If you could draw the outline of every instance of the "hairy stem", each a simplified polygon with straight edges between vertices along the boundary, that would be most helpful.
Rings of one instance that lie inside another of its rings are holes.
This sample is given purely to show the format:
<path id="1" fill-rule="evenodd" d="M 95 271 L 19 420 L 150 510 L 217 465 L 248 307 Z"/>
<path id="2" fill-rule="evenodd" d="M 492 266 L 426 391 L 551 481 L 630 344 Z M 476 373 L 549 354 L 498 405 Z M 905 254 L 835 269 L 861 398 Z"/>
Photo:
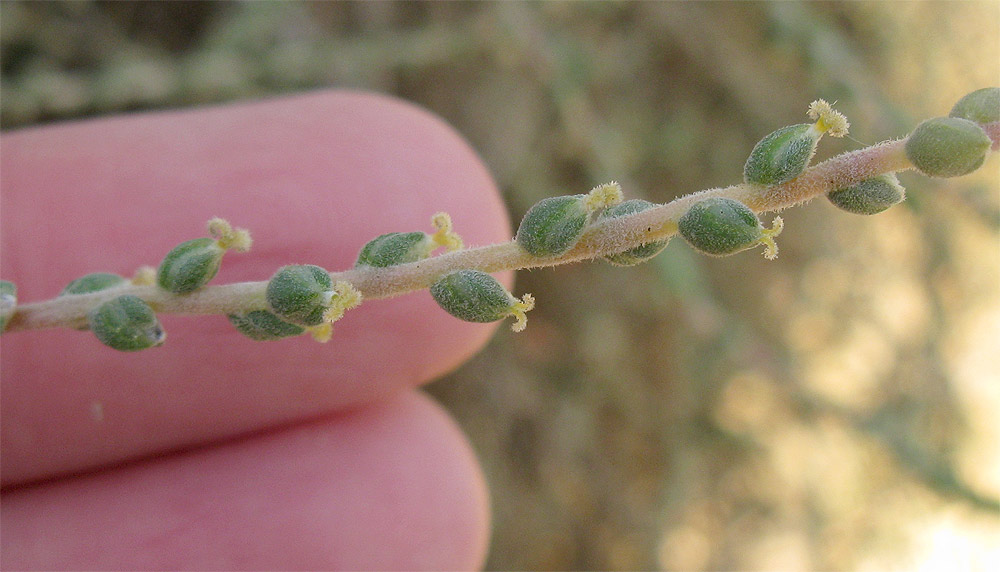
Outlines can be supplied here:
<path id="1" fill-rule="evenodd" d="M 514 241 L 452 252 L 416 262 L 385 268 L 366 267 L 331 273 L 334 281 L 348 281 L 368 299 L 387 298 L 429 287 L 441 275 L 459 269 L 475 269 L 490 273 L 499 271 L 552 266 L 590 259 L 623 251 L 645 243 L 670 237 L 677 232 L 677 221 L 697 201 L 714 196 L 738 199 L 756 212 L 778 211 L 878 175 L 913 168 L 904 151 L 905 138 L 841 154 L 808 169 L 798 177 L 783 184 L 766 187 L 744 184 L 705 190 L 680 197 L 666 204 L 639 213 L 594 223 L 574 248 L 559 257 L 541 258 L 530 255 Z M 157 313 L 198 314 L 231 314 L 266 308 L 264 293 L 267 281 L 204 287 L 190 294 L 175 295 L 152 286 L 129 286 L 88 294 L 61 297 L 41 302 L 19 305 L 8 327 L 8 331 L 67 326 L 82 323 L 89 309 L 104 301 L 126 293 L 143 298 Z M 997 148 L 1000 141 L 1000 121 L 982 126 Z"/>

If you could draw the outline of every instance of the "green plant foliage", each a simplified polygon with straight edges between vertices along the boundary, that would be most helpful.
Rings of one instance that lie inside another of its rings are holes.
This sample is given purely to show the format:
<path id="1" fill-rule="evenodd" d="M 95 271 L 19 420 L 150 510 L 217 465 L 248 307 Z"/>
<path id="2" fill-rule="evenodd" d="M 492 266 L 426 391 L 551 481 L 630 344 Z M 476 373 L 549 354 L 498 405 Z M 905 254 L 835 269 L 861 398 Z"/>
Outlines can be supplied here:
<path id="1" fill-rule="evenodd" d="M 178 294 L 183 294 L 191 292 L 201 287 L 210 281 L 218 272 L 225 251 L 213 238 L 198 238 L 183 242 L 168 253 L 159 266 L 157 273 L 157 284 L 163 289 Z"/>
<path id="2" fill-rule="evenodd" d="M 848 212 L 865 215 L 877 214 L 886 210 L 890 207 L 901 202 L 905 199 L 905 191 L 895 174 L 891 173 L 869 179 L 849 187 L 838 189 L 827 194 L 828 199 L 836 206 Z"/>
<path id="3" fill-rule="evenodd" d="M 88 314 L 88 322 L 90 329 L 103 344 L 120 351 L 137 351 L 160 345 L 165 341 L 165 334 L 155 314 L 148 304 L 138 297 L 131 295 L 122 295 L 98 306 Z"/>
<path id="4" fill-rule="evenodd" d="M 744 167 L 744 179 L 747 183 L 763 185 L 772 185 L 784 183 L 798 176 L 805 170 L 814 154 L 820 134 L 815 131 L 812 124 L 798 124 L 776 130 L 759 141 L 753 149 Z"/>
<path id="5" fill-rule="evenodd" d="M 715 256 L 723 256 L 736 253 L 764 243 L 769 247 L 765 256 L 772 259 L 777 251 L 772 239 L 781 231 L 781 218 L 775 218 L 775 229 L 766 230 L 754 212 L 738 201 L 723 197 L 712 197 L 698 202 L 683 215 L 678 222 L 679 232 L 690 245 L 700 252 Z"/>
<path id="6" fill-rule="evenodd" d="M 91 293 L 128 285 L 129 281 L 123 277 L 117 274 L 102 272 L 99 272 L 86 275 L 70 282 L 58 296 L 77 295 Z M 85 321 L 81 321 L 73 326 L 79 330 L 85 330 L 89 329 L 89 325 Z"/>
<path id="7" fill-rule="evenodd" d="M 515 241 L 533 256 L 548 257 L 561 255 L 573 247 L 582 235 L 589 216 L 585 201 L 586 195 L 574 195 L 545 198 L 533 205 L 523 218 L 517 231 Z"/>
<path id="8" fill-rule="evenodd" d="M 365 244 L 359 254 L 355 266 L 387 267 L 405 263 L 414 262 L 426 258 L 436 246 L 425 232 L 394 232 L 379 236 Z"/>
<path id="9" fill-rule="evenodd" d="M 128 283 L 128 280 L 117 274 L 102 272 L 88 274 L 72 281 L 64 288 L 60 295 L 69 295 L 91 293 L 124 285 Z"/>
<path id="10" fill-rule="evenodd" d="M 533 299 L 527 294 L 521 302 L 515 298 L 491 275 L 477 270 L 466 269 L 449 273 L 437 280 L 430 288 L 431 295 L 441 308 L 453 316 L 465 321 L 483 323 L 497 321 L 509 316 L 514 316 L 518 319 L 512 327 L 516 331 L 523 329 L 525 321 L 524 313 L 533 307 Z"/>
<path id="11" fill-rule="evenodd" d="M 955 177 L 965 175 L 974 171 L 982 165 L 993 142 L 978 124 L 967 119 L 952 117 L 940 117 L 926 120 L 919 124 L 906 141 L 905 148 L 907 156 L 918 170 L 929 177 Z"/>
<path id="12" fill-rule="evenodd" d="M 967 119 L 974 122 L 983 124 L 1000 121 L 1000 87 L 988 87 L 971 92 L 959 100 L 950 111 L 949 116 Z"/>
<path id="13" fill-rule="evenodd" d="M 271 312 L 263 310 L 258 310 L 239 315 L 235 314 L 228 315 L 228 319 L 238 331 L 251 339 L 258 341 L 264 341 L 275 340 L 287 337 L 300 335 L 306 331 L 303 327 L 286 322 Z"/>
<path id="14" fill-rule="evenodd" d="M 12 282 L 4 280 L 0 280 L 0 334 L 4 331 L 10 319 L 13 315 L 16 309 L 17 299 L 17 292 L 16 285 Z"/>
<path id="15" fill-rule="evenodd" d="M 266 291 L 266 299 L 272 311 L 284 320 L 303 326 L 315 326 L 321 324 L 324 320 L 323 316 L 327 309 L 333 292 L 333 284 L 328 272 L 320 267 L 312 265 L 290 265 L 281 268 L 274 274 L 268 283 Z"/>
<path id="16" fill-rule="evenodd" d="M 616 266 L 633 266 L 649 260 L 661 252 L 669 244 L 669 239 L 653 241 L 619 253 L 605 256 L 605 260 Z M 600 213 L 599 220 L 611 219 L 634 214 L 653 208 L 656 204 L 640 199 L 631 199 L 610 207 Z"/>

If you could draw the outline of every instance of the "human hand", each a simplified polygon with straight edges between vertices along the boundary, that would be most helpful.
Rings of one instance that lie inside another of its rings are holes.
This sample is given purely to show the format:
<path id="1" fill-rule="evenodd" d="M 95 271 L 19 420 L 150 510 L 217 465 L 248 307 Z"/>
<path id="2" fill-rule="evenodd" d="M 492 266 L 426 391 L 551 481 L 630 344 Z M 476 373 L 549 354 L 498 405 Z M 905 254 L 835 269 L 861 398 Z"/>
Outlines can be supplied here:
<path id="1" fill-rule="evenodd" d="M 470 447 L 448 415 L 413 388 L 454 368 L 484 344 L 495 326 L 461 322 L 439 310 L 426 291 L 395 299 L 367 301 L 336 324 L 331 342 L 318 345 L 307 337 L 256 343 L 237 334 L 224 317 L 160 316 L 168 337 L 165 346 L 130 355 L 105 348 L 88 333 L 65 330 L 17 332 L 2 338 L 2 568 L 209 569 L 470 568 L 482 565 L 488 537 L 487 491 Z M 16 281 L 23 301 L 54 296 L 68 281 L 95 270 L 128 275 L 141 264 L 155 264 L 176 243 L 202 234 L 204 221 L 218 215 L 252 231 L 255 241 L 251 253 L 227 255 L 216 283 L 267 279 L 281 264 L 310 263 L 336 270 L 350 267 L 361 245 L 380 233 L 426 229 L 431 213 L 448 210 L 468 245 L 509 240 L 509 222 L 489 174 L 461 138 L 435 118 L 411 106 L 380 96 L 327 92 L 260 103 L 124 117 L 33 129 L 3 136 L 2 277 Z"/>

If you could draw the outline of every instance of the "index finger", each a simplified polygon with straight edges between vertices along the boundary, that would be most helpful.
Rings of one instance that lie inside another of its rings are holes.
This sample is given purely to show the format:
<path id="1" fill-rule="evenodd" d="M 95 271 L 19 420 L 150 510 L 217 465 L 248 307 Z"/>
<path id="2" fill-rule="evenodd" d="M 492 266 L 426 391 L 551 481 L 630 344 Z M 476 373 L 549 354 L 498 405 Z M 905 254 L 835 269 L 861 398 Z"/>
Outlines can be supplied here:
<path id="1" fill-rule="evenodd" d="M 252 231 L 255 245 L 249 254 L 227 253 L 216 283 L 266 279 L 283 264 L 310 263 L 334 270 L 350 267 L 361 246 L 379 233 L 428 229 L 432 213 L 448 210 L 467 244 L 480 245 L 509 239 L 509 223 L 491 177 L 465 141 L 439 119 L 408 104 L 380 96 L 341 92 L 327 92 L 272 101 L 190 111 L 156 113 L 36 129 L 5 135 L 3 156 L 2 263 L 4 278 L 16 281 L 22 301 L 54 297 L 68 281 L 95 270 L 129 274 L 141 264 L 155 264 L 177 242 L 204 235 L 204 222 L 217 215 Z M 2 440 L 5 484 L 26 481 L 220 439 L 371 401 L 433 378 L 455 367 L 485 343 L 494 326 L 462 323 L 438 309 L 425 291 L 390 300 L 367 301 L 336 324 L 333 341 L 321 345 L 306 337 L 256 343 L 236 334 L 224 316 L 161 316 L 169 338 L 164 346 L 129 355 L 103 347 L 87 332 L 56 330 L 11 333 L 1 343 L 3 367 Z"/>

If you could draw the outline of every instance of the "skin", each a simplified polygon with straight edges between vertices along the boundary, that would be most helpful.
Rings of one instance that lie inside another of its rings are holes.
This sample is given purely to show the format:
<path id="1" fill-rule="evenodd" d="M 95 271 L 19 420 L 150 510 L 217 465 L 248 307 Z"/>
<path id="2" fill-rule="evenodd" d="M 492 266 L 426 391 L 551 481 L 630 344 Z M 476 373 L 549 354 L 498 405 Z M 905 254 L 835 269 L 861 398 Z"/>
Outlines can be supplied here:
<path id="1" fill-rule="evenodd" d="M 64 329 L 10 333 L 0 343 L 2 366 L 2 568 L 63 569 L 466 569 L 482 566 L 488 540 L 488 494 L 469 443 L 445 412 L 415 388 L 457 367 L 485 344 L 496 325 L 464 323 L 439 310 L 426 291 L 394 299 L 366 301 L 336 324 L 332 342 L 319 344 L 306 337 L 258 343 L 236 334 L 224 317 L 160 316 L 168 337 L 165 346 L 132 354 L 106 349 L 90 333 Z M 215 283 L 265 279 L 285 263 L 310 263 L 334 270 L 348 268 L 367 239 L 391 231 L 429 230 L 431 214 L 447 209 L 468 246 L 509 240 L 510 224 L 490 175 L 464 140 L 438 118 L 410 105 L 381 96 L 346 92 L 323 92 L 262 102 L 86 121 L 3 134 L 0 167 L 3 177 L 0 265 L 25 302 L 53 297 L 70 281 L 88 272 L 109 271 L 129 276 L 141 264 L 155 265 L 178 242 L 205 234 L 204 223 L 215 215 L 250 230 L 255 240 L 251 253 L 228 253 Z"/>

